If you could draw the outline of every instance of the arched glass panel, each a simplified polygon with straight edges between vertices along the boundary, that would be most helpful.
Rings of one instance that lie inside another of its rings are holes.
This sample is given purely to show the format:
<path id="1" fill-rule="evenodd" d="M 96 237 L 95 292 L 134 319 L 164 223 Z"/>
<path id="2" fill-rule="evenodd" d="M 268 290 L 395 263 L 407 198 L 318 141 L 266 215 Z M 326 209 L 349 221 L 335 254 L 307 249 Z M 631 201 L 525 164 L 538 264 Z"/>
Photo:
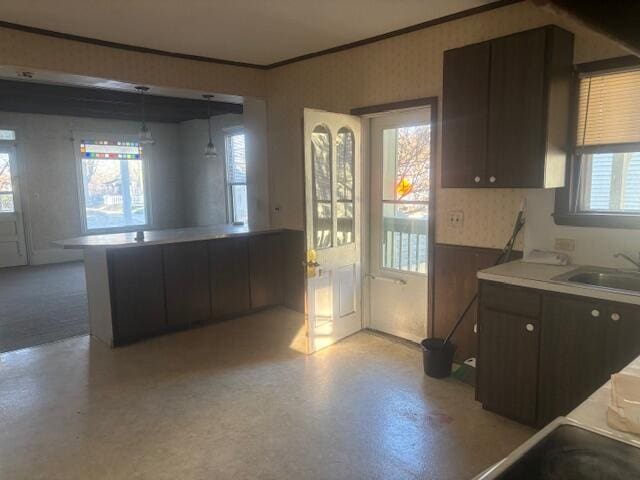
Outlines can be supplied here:
<path id="1" fill-rule="evenodd" d="M 355 178 L 354 171 L 354 136 L 352 131 L 346 127 L 339 130 L 336 140 L 336 164 L 337 196 L 336 200 L 337 232 L 336 240 L 338 246 L 355 242 L 354 203 Z"/>
<path id="2" fill-rule="evenodd" d="M 313 186 L 313 228 L 314 248 L 320 249 L 332 247 L 333 238 L 332 175 L 332 155 L 331 134 L 325 126 L 317 126 L 314 130 L 311 137 Z"/>

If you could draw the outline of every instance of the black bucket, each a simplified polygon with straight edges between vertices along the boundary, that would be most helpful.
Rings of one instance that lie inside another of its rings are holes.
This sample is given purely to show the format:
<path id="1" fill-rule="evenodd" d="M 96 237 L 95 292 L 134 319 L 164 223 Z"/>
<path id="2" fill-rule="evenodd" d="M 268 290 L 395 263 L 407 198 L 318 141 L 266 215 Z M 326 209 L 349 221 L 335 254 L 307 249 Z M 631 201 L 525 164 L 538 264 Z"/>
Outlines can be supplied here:
<path id="1" fill-rule="evenodd" d="M 421 343 L 423 354 L 424 371 L 426 375 L 435 378 L 445 378 L 451 375 L 453 358 L 456 347 L 450 343 L 445 344 L 443 339 L 435 338 L 424 339 Z"/>

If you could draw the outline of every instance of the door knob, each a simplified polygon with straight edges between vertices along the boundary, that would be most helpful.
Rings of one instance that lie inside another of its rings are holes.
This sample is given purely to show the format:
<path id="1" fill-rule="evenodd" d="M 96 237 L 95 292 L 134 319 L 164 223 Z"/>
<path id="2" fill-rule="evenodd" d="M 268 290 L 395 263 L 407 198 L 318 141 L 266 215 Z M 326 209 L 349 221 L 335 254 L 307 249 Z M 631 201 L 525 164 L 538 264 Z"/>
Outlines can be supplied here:
<path id="1" fill-rule="evenodd" d="M 533 332 L 535 328 L 533 324 L 529 323 L 527 323 L 525 329 L 529 332 Z"/>
<path id="2" fill-rule="evenodd" d="M 314 260 L 312 261 L 302 261 L 302 266 L 305 267 L 317 267 L 321 265 L 316 261 Z"/>
<path id="3" fill-rule="evenodd" d="M 611 320 L 615 321 L 619 321 L 620 319 L 620 315 L 617 313 L 612 313 L 611 316 Z"/>
<path id="4" fill-rule="evenodd" d="M 478 176 L 477 175 L 474 179 L 475 184 L 476 183 L 480 183 L 481 178 Z"/>
<path id="5" fill-rule="evenodd" d="M 489 179 L 490 183 L 495 183 L 496 179 L 496 177 L 495 176 L 491 176 Z"/>
<path id="6" fill-rule="evenodd" d="M 594 317 L 599 317 L 600 315 L 600 311 L 598 309 L 594 309 L 591 311 L 591 315 Z"/>

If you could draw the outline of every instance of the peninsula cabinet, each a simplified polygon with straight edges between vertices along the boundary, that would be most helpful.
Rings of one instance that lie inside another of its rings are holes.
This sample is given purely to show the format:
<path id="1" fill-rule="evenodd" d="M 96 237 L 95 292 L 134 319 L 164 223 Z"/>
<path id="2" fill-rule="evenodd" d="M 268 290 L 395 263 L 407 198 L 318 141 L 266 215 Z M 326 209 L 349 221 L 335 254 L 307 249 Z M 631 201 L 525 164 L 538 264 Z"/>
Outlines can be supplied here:
<path id="1" fill-rule="evenodd" d="M 617 372 L 640 354 L 640 306 L 524 288 L 481 281 L 479 305 L 478 371 L 476 396 L 484 408 L 525 423 L 541 427 L 560 415 L 566 415 Z"/>
<path id="2" fill-rule="evenodd" d="M 111 293 L 111 308 L 113 320 L 113 342 L 116 346 L 163 333 L 166 329 L 166 318 L 162 246 L 150 246 L 141 248 L 128 248 L 111 251 L 108 255 L 109 285 Z"/>
<path id="3" fill-rule="evenodd" d="M 573 63 L 573 34 L 551 25 L 444 52 L 443 75 L 443 138 L 442 187 L 472 187 L 551 188 L 564 186 L 567 134 L 569 125 Z"/>
<path id="4" fill-rule="evenodd" d="M 251 307 L 250 294 L 248 238 L 230 238 L 209 241 L 209 261 L 212 319 L 220 319 L 231 315 L 249 311 Z"/>
<path id="5" fill-rule="evenodd" d="M 304 256 L 304 231 L 252 231 L 240 230 L 242 234 L 234 234 L 233 227 L 211 227 L 211 239 L 203 238 L 202 229 L 194 230 L 197 241 L 183 241 L 184 231 L 178 231 L 176 242 L 148 245 L 126 245 L 105 249 L 89 249 L 86 258 L 88 285 L 92 334 L 113 346 L 117 346 L 166 333 L 233 317 L 276 305 L 284 305 L 302 312 L 304 307 L 304 269 L 300 266 Z M 284 284 L 290 287 L 285 299 Z"/>

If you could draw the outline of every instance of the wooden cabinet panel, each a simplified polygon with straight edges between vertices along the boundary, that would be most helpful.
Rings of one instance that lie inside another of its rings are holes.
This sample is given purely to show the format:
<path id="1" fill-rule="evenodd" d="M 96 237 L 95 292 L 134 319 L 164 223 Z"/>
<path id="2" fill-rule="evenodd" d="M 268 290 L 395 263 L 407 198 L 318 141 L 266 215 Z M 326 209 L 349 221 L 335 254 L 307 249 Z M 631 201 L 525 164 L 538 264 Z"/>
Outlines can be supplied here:
<path id="1" fill-rule="evenodd" d="M 217 318 L 248 311 L 251 307 L 249 271 L 248 242 L 247 238 L 234 238 L 214 240 L 209 242 L 209 262 L 212 317 Z"/>
<path id="2" fill-rule="evenodd" d="M 480 185 L 485 182 L 485 169 L 487 146 L 487 135 L 489 95 L 490 44 L 486 42 L 444 52 L 443 67 L 443 136 L 442 187 L 467 187 Z M 474 181 L 477 176 L 478 182 Z"/>
<path id="3" fill-rule="evenodd" d="M 267 234 L 249 238 L 249 267 L 250 273 L 251 307 L 258 308 L 281 304 L 283 300 L 283 263 L 282 240 L 280 234 Z"/>
<path id="4" fill-rule="evenodd" d="M 541 306 L 541 297 L 540 293 L 534 290 L 511 285 L 495 284 L 488 282 L 482 282 L 482 305 L 490 309 L 521 316 L 532 317 L 539 317 Z"/>
<path id="5" fill-rule="evenodd" d="M 491 42 L 490 96 L 489 111 L 489 133 L 487 163 L 487 176 L 496 180 L 490 183 L 496 187 L 539 187 L 543 185 L 545 136 L 544 114 L 545 94 L 545 51 L 546 29 L 537 29 L 497 39 Z"/>
<path id="6" fill-rule="evenodd" d="M 207 242 L 188 242 L 163 246 L 163 252 L 167 322 L 169 328 L 175 328 L 186 327 L 192 324 L 208 322 L 211 316 Z"/>
<path id="7" fill-rule="evenodd" d="M 607 311 L 604 320 L 607 324 L 606 347 L 606 354 L 607 376 L 618 372 L 627 365 L 640 354 L 640 307 L 635 305 L 623 304 L 615 304 L 613 303 L 608 305 Z"/>
<path id="8" fill-rule="evenodd" d="M 489 309 L 481 306 L 479 322 L 478 388 L 478 396 L 484 408 L 528 424 L 535 424 L 538 370 L 539 329 L 538 320 L 513 315 Z"/>
<path id="9" fill-rule="evenodd" d="M 112 250 L 108 252 L 109 275 L 114 333 L 114 344 L 117 345 L 159 334 L 166 330 L 166 318 L 163 275 L 162 246 L 145 246 Z"/>
<path id="10" fill-rule="evenodd" d="M 605 344 L 607 329 L 606 307 L 603 303 L 580 297 L 545 295 L 543 301 L 543 314 L 541 338 L 538 424 L 543 425 L 560 415 L 566 415 L 583 401 L 607 380 Z"/>
<path id="11" fill-rule="evenodd" d="M 493 266 L 500 255 L 500 250 L 456 245 L 436 244 L 434 254 L 434 281 L 432 331 L 435 337 L 445 338 L 467 305 L 478 291 L 478 281 L 476 276 L 478 271 Z M 469 358 L 476 356 L 477 346 L 477 336 L 474 331 L 477 315 L 477 305 L 471 307 L 452 338 L 452 342 L 456 345 L 455 360 L 460 363 Z M 521 258 L 523 253 L 515 250 L 512 255 L 512 259 Z"/>

